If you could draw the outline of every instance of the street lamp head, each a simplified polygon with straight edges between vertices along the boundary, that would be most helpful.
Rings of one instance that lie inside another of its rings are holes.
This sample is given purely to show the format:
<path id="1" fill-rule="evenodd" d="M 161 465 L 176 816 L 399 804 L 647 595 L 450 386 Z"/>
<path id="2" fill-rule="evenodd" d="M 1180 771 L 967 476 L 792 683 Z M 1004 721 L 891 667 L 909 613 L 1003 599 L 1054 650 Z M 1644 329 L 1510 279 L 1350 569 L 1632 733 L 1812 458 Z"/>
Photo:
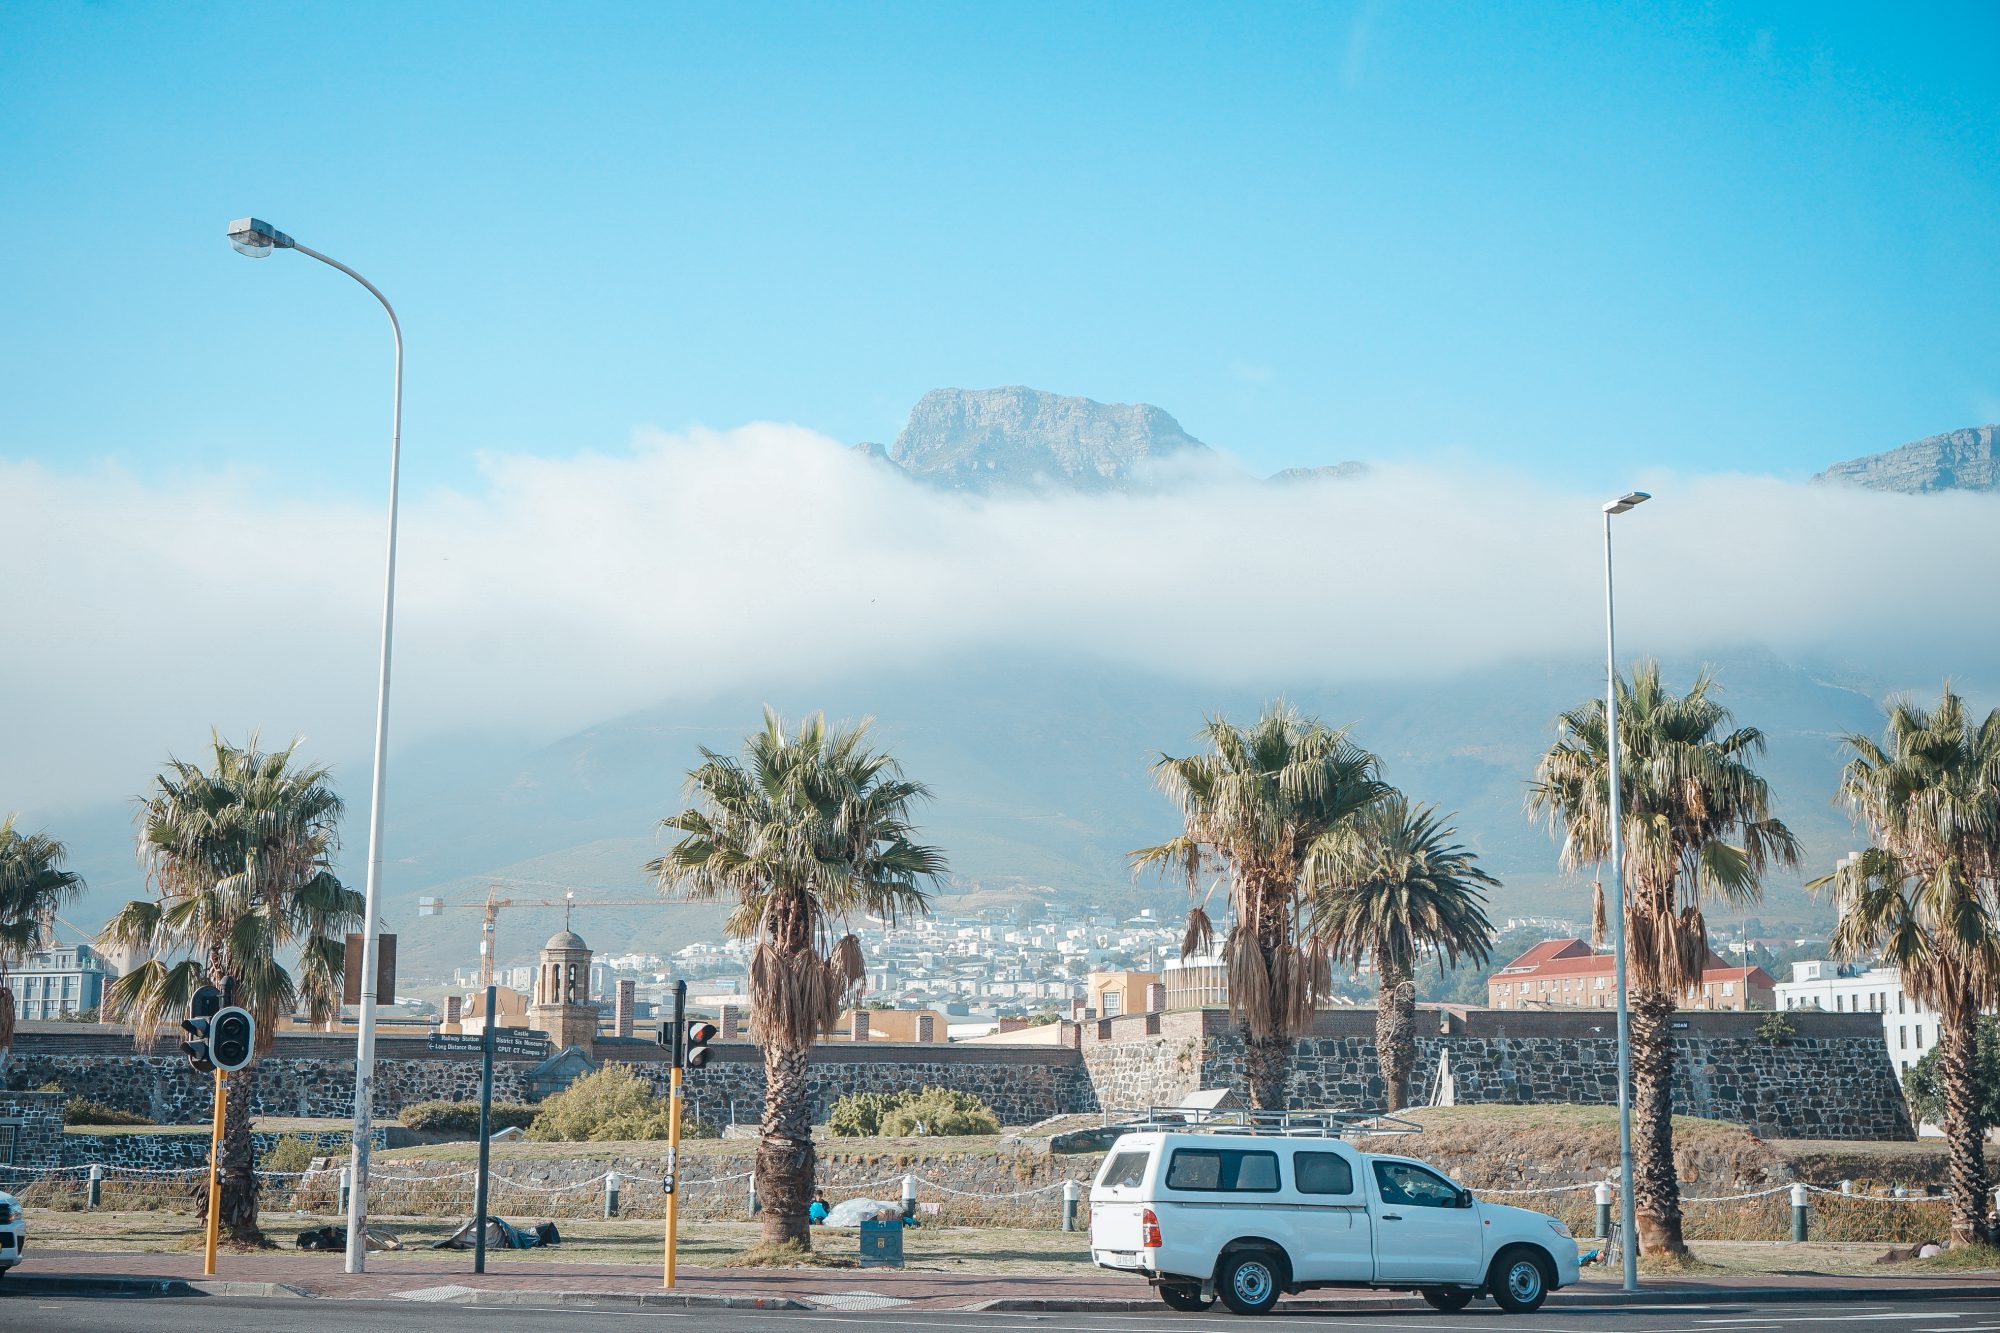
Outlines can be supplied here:
<path id="1" fill-rule="evenodd" d="M 1606 502 L 1602 507 L 1605 513 L 1612 515 L 1619 515 L 1627 512 L 1651 498 L 1649 493 L 1635 491 L 1626 494 L 1613 501 Z"/>
<path id="2" fill-rule="evenodd" d="M 227 233 L 231 246 L 240 253 L 253 258 L 267 257 L 276 248 L 290 248 L 294 243 L 290 237 L 257 218 L 240 218 L 228 224 Z"/>

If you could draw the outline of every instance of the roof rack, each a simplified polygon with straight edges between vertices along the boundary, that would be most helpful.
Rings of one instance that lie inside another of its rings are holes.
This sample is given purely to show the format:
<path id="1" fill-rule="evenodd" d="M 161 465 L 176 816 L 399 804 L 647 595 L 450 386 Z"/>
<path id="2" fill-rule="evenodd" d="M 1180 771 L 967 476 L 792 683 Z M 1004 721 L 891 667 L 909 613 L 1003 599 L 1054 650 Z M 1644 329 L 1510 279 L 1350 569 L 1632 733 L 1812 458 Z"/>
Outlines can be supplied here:
<path id="1" fill-rule="evenodd" d="M 1422 1133 L 1422 1124 L 1383 1111 L 1316 1108 L 1276 1111 L 1153 1106 L 1114 1121 L 1107 1127 L 1136 1133 L 1149 1131 L 1315 1138 L 1347 1138 L 1377 1135 Z"/>

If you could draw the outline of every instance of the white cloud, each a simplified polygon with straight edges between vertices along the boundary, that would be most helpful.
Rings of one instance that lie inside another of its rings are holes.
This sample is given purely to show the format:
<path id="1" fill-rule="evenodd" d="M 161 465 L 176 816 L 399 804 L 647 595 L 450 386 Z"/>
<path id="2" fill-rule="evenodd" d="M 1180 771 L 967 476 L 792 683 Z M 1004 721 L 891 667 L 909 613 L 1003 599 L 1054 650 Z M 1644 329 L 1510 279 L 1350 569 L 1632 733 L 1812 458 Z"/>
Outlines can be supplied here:
<path id="1" fill-rule="evenodd" d="M 415 496 L 404 508 L 395 723 L 398 741 L 465 727 L 554 734 L 627 709 L 744 683 L 780 683 L 991 649 L 1039 648 L 1220 682 L 1294 674 L 1302 684 L 1414 674 L 1445 676 L 1507 658 L 1590 652 L 1602 633 L 1599 498 L 1473 469 L 1377 469 L 1362 479 L 1288 487 L 1204 475 L 1149 495 L 972 497 L 933 492 L 800 428 L 759 424 L 728 432 L 644 433 L 628 452 L 563 459 L 494 457 L 481 491 Z M 280 498 L 239 477 L 154 485 L 113 470 L 66 472 L 0 462 L 0 552 L 13 630 L 0 670 L 11 716 L 0 764 L 0 809 L 41 808 L 135 792 L 165 751 L 191 751 L 213 721 L 235 736 L 259 724 L 269 739 L 307 732 L 319 757 L 363 754 L 372 713 L 381 552 L 375 505 Z M 2000 560 L 2000 496 L 1946 495 L 1914 499 L 1740 477 L 1657 478 L 1655 502 L 1618 521 L 1622 647 L 1680 655 L 1761 642 L 1781 651 L 1829 649 L 1890 675 L 1930 681 L 1986 669 L 2000 646 L 2000 626 L 1983 612 L 1983 574 Z"/>

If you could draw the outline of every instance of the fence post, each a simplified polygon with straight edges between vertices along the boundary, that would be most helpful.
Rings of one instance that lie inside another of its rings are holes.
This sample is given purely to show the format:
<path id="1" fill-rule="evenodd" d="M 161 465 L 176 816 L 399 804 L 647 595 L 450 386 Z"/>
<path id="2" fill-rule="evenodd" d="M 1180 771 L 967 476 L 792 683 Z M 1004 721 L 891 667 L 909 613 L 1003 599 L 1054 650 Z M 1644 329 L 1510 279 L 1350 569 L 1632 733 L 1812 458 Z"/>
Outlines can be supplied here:
<path id="1" fill-rule="evenodd" d="M 916 1177 L 912 1174 L 905 1174 L 902 1180 L 901 1195 L 903 1217 L 907 1220 L 916 1217 Z"/>
<path id="2" fill-rule="evenodd" d="M 1853 1182 L 1844 1178 L 1839 1184 L 1840 1193 L 1844 1196 L 1851 1196 L 1853 1192 Z"/>
<path id="3" fill-rule="evenodd" d="M 1802 1183 L 1794 1183 L 1790 1188 L 1791 1208 L 1791 1237 L 1794 1242 L 1805 1242 L 1808 1238 L 1808 1188 Z"/>
<path id="4" fill-rule="evenodd" d="M 351 1166 L 342 1166 L 339 1171 L 338 1182 L 338 1205 L 337 1212 L 342 1215 L 346 1214 L 348 1210 L 351 1190 Z"/>
<path id="5" fill-rule="evenodd" d="M 101 1206 L 101 1194 L 104 1175 L 102 1165 L 92 1164 L 89 1169 L 87 1204 L 88 1209 L 95 1210 Z"/>
<path id="6" fill-rule="evenodd" d="M 604 1179 L 604 1191 L 603 1214 L 607 1219 L 619 1217 L 621 1177 L 615 1169 L 606 1171 Z"/>
<path id="7" fill-rule="evenodd" d="M 753 1220 L 761 1211 L 761 1202 L 758 1195 L 754 1173 L 748 1183 L 749 1214 Z"/>
<path id="8" fill-rule="evenodd" d="M 1611 1220 L 1612 1188 L 1609 1182 L 1601 1181 L 1594 1186 L 1595 1220 L 1595 1235 L 1600 1238 L 1609 1238 L 1611 1234 Z"/>
<path id="9" fill-rule="evenodd" d="M 1081 1185 L 1073 1180 L 1065 1180 L 1063 1184 L 1062 1197 L 1062 1231 L 1073 1232 L 1078 1230 Z"/>

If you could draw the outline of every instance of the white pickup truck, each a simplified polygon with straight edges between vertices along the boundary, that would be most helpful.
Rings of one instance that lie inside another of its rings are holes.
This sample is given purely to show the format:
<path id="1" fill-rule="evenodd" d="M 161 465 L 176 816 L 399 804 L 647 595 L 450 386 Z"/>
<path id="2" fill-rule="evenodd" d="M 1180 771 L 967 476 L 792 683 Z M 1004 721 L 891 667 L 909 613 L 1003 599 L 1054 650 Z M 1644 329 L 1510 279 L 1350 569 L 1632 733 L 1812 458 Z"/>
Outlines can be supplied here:
<path id="1" fill-rule="evenodd" d="M 1267 1313 L 1282 1294 L 1327 1287 L 1371 1287 L 1417 1291 L 1435 1310 L 1456 1311 L 1485 1294 L 1511 1314 L 1539 1309 L 1548 1293 L 1579 1279 L 1579 1250 L 1564 1222 L 1543 1213 L 1482 1201 L 1434 1168 L 1410 1157 L 1361 1152 L 1335 1136 L 1203 1130 L 1126 1132 L 1115 1141 L 1091 1189 L 1091 1252 L 1097 1266 L 1145 1276 L 1170 1308 L 1203 1311 L 1218 1298 L 1237 1315 Z"/>

